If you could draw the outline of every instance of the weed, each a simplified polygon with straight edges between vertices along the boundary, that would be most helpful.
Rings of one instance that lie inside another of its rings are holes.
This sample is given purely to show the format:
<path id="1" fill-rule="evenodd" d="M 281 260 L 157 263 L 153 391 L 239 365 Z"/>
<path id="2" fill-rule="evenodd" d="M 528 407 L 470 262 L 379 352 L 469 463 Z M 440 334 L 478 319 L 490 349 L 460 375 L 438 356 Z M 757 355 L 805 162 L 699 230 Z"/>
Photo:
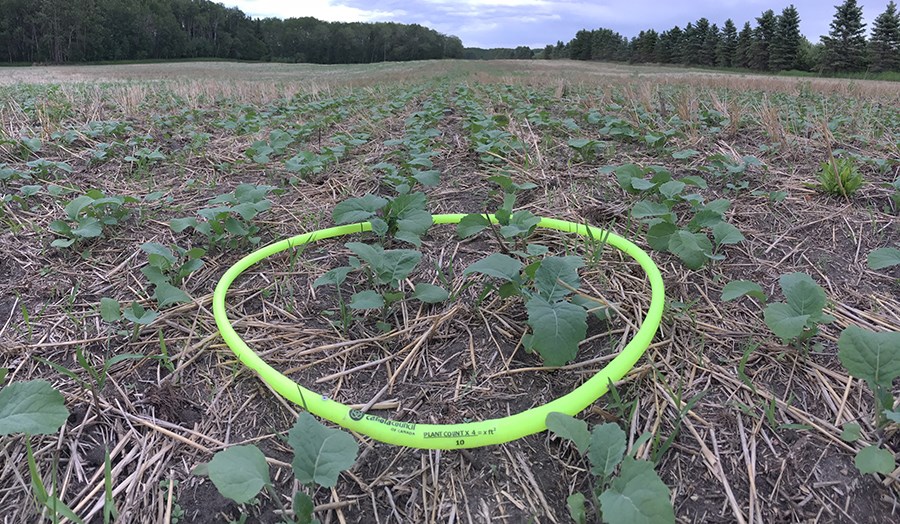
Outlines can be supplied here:
<path id="1" fill-rule="evenodd" d="M 855 194 L 858 189 L 864 184 L 864 179 L 852 159 L 848 157 L 841 158 L 837 158 L 832 157 L 829 162 L 823 162 L 820 166 L 818 174 L 818 189 L 823 192 L 829 195 L 847 198 Z"/>

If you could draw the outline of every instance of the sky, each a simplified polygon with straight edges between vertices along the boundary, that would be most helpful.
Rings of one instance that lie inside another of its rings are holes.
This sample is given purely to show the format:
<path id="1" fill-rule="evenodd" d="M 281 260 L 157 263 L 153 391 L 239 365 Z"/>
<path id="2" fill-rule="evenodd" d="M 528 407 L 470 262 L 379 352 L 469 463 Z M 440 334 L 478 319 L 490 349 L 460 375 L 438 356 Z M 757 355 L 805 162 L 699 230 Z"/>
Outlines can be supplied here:
<path id="1" fill-rule="evenodd" d="M 704 17 L 721 27 L 726 19 L 731 18 L 740 29 L 747 20 L 755 27 L 755 18 L 769 8 L 778 14 L 791 0 L 661 0 L 603 0 L 599 1 L 555 0 L 421 0 L 414 2 L 399 0 L 302 0 L 289 2 L 282 0 L 219 0 L 228 6 L 237 6 L 250 17 L 273 17 L 284 18 L 309 16 L 329 21 L 365 22 L 388 21 L 421 24 L 445 34 L 459 36 L 466 47 L 515 47 L 521 45 L 538 48 L 560 40 L 568 43 L 579 29 L 609 28 L 629 38 L 646 29 L 667 30 L 677 25 L 682 28 L 688 23 Z M 828 33 L 838 0 L 794 0 L 793 4 L 800 13 L 800 30 L 811 42 L 818 42 L 820 36 Z M 874 18 L 884 11 L 889 0 L 857 0 L 862 7 L 867 32 L 871 28 Z"/>

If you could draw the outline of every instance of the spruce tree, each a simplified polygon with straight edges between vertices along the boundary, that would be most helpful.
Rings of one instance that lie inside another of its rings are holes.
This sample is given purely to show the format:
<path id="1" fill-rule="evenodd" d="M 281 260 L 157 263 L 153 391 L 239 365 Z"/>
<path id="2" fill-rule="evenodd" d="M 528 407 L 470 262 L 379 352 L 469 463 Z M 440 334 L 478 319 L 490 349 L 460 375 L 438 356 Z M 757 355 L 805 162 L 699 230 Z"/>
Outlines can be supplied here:
<path id="1" fill-rule="evenodd" d="M 734 66 L 742 68 L 750 68 L 751 56 L 753 42 L 753 30 L 749 22 L 745 22 L 744 26 L 738 35 L 735 51 Z"/>
<path id="2" fill-rule="evenodd" d="M 870 53 L 872 64 L 871 69 L 876 72 L 885 71 L 900 71 L 900 15 L 897 11 L 897 7 L 893 0 L 887 6 L 886 10 L 875 19 L 870 42 Z"/>
<path id="3" fill-rule="evenodd" d="M 798 10 L 791 4 L 789 7 L 785 8 L 777 19 L 776 29 L 770 50 L 769 69 L 774 71 L 795 69 L 797 66 L 802 37 L 799 28 L 800 19 Z"/>
<path id="4" fill-rule="evenodd" d="M 715 66 L 717 62 L 717 52 L 719 45 L 721 42 L 721 34 L 717 25 L 712 23 L 707 30 L 703 42 L 702 53 L 701 51 L 703 65 L 708 66 Z"/>
<path id="5" fill-rule="evenodd" d="M 844 72 L 859 71 L 865 69 L 865 56 L 866 44 L 864 34 L 865 25 L 862 21 L 862 8 L 858 6 L 856 0 L 847 0 L 839 6 L 835 6 L 836 12 L 830 25 L 831 29 L 828 36 L 823 36 L 822 41 L 824 48 L 822 68 L 827 71 Z"/>
<path id="6" fill-rule="evenodd" d="M 769 9 L 757 18 L 757 26 L 754 31 L 753 36 L 753 45 L 751 51 L 750 67 L 760 70 L 767 70 L 769 67 L 769 60 L 771 52 L 771 46 L 773 42 L 776 29 L 777 20 L 773 10 Z"/>
<path id="7" fill-rule="evenodd" d="M 694 65 L 698 63 L 700 44 L 700 40 L 698 40 L 698 32 L 693 23 L 689 22 L 683 30 L 682 35 L 680 49 L 680 62 L 686 65 Z"/>
<path id="8" fill-rule="evenodd" d="M 735 67 L 735 56 L 737 47 L 738 37 L 736 27 L 734 23 L 731 19 L 727 19 L 724 24 L 722 32 L 722 36 L 720 44 L 717 50 L 717 65 L 724 67 Z"/>

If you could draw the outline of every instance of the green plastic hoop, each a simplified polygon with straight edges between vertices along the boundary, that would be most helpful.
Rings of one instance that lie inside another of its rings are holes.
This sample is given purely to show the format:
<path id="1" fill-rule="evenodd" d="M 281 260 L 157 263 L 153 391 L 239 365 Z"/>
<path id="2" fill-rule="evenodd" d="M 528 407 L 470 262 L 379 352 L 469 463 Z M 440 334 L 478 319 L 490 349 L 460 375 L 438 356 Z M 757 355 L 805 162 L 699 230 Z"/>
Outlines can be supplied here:
<path id="1" fill-rule="evenodd" d="M 270 366 L 246 344 L 234 330 L 227 316 L 225 300 L 229 287 L 236 278 L 251 266 L 276 253 L 315 241 L 372 230 L 368 222 L 339 226 L 302 234 L 266 246 L 244 257 L 226 271 L 216 286 L 213 297 L 214 318 L 224 340 L 244 365 L 255 371 L 259 377 L 283 397 L 307 409 L 313 414 L 351 430 L 385 443 L 423 449 L 450 449 L 471 448 L 504 443 L 545 430 L 545 417 L 552 412 L 576 415 L 608 391 L 608 381 L 618 381 L 631 369 L 649 346 L 660 324 L 664 301 L 664 285 L 659 269 L 646 253 L 627 239 L 598 228 L 550 218 L 542 218 L 538 227 L 606 239 L 608 243 L 634 259 L 646 273 L 651 286 L 651 303 L 639 330 L 621 352 L 601 370 L 573 391 L 548 403 L 507 417 L 466 423 L 439 425 L 397 421 L 359 411 L 303 387 Z M 434 224 L 457 224 L 466 214 L 443 214 L 433 216 Z"/>

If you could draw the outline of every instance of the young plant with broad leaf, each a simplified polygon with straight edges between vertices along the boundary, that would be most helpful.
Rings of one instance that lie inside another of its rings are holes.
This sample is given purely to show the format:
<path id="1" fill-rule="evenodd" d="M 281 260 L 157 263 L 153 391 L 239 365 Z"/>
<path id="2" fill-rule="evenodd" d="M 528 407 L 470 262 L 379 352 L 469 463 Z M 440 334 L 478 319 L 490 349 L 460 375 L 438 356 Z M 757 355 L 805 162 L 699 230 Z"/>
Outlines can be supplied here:
<path id="1" fill-rule="evenodd" d="M 587 457 L 590 467 L 592 489 L 586 498 L 582 492 L 575 492 L 566 499 L 570 514 L 576 524 L 584 524 L 588 521 L 589 501 L 597 516 L 597 520 L 610 524 L 630 524 L 638 522 L 661 524 L 676 522 L 669 489 L 655 471 L 653 462 L 633 458 L 638 446 L 634 445 L 631 453 L 626 454 L 627 446 L 626 433 L 615 423 L 596 424 L 590 431 L 586 422 L 564 414 L 554 412 L 547 416 L 546 423 L 549 430 L 559 436 L 572 442 L 579 454 Z M 638 441 L 647 441 L 651 436 L 647 432 Z"/>
<path id="2" fill-rule="evenodd" d="M 635 203 L 630 216 L 648 225 L 647 242 L 655 250 L 675 254 L 688 269 L 701 269 L 708 261 L 718 261 L 726 258 L 720 253 L 724 246 L 738 244 L 744 240 L 743 234 L 733 225 L 727 222 L 724 217 L 731 205 L 731 200 L 721 199 L 706 203 L 700 194 L 687 192 L 688 187 L 707 188 L 704 178 L 689 175 L 677 180 L 664 168 L 652 166 L 645 168 L 632 164 L 609 168 L 615 172 L 619 184 L 626 192 L 643 195 L 643 199 Z M 688 211 L 690 220 L 678 219 L 683 208 Z"/>
<path id="3" fill-rule="evenodd" d="M 289 520 L 285 511 L 281 507 L 284 522 L 294 522 L 298 524 L 311 524 L 320 522 L 314 518 L 314 492 L 317 487 L 331 488 L 336 485 L 341 472 L 347 470 L 355 463 L 358 452 L 358 443 L 349 433 L 323 425 L 307 412 L 302 412 L 295 424 L 289 431 L 286 440 L 295 453 L 291 465 L 295 478 L 305 489 L 298 490 L 291 495 L 293 520 Z M 252 504 L 261 491 L 265 488 L 276 505 L 281 505 L 281 499 L 272 481 L 266 457 L 259 448 L 252 444 L 234 446 L 216 453 L 211 461 L 194 468 L 194 474 L 208 476 L 220 494 L 240 504 Z"/>
<path id="4" fill-rule="evenodd" d="M 804 343 L 817 334 L 819 325 L 834 322 L 834 317 L 822 312 L 828 301 L 825 292 L 809 275 L 803 273 L 790 273 L 779 277 L 779 283 L 786 300 L 785 302 L 770 303 L 764 310 L 764 319 L 770 330 L 786 344 L 791 343 Z"/>
<path id="5" fill-rule="evenodd" d="M 838 341 L 838 357 L 850 375 L 865 382 L 873 392 L 875 404 L 874 415 L 876 429 L 880 432 L 890 424 L 900 424 L 900 411 L 894 408 L 895 401 L 892 391 L 893 381 L 900 376 L 900 332 L 875 332 L 851 326 L 843 331 Z M 858 453 L 855 462 L 858 469 L 863 473 L 874 473 L 889 474 L 895 469 L 896 465 L 893 452 L 878 445 L 872 445 L 864 448 Z"/>

